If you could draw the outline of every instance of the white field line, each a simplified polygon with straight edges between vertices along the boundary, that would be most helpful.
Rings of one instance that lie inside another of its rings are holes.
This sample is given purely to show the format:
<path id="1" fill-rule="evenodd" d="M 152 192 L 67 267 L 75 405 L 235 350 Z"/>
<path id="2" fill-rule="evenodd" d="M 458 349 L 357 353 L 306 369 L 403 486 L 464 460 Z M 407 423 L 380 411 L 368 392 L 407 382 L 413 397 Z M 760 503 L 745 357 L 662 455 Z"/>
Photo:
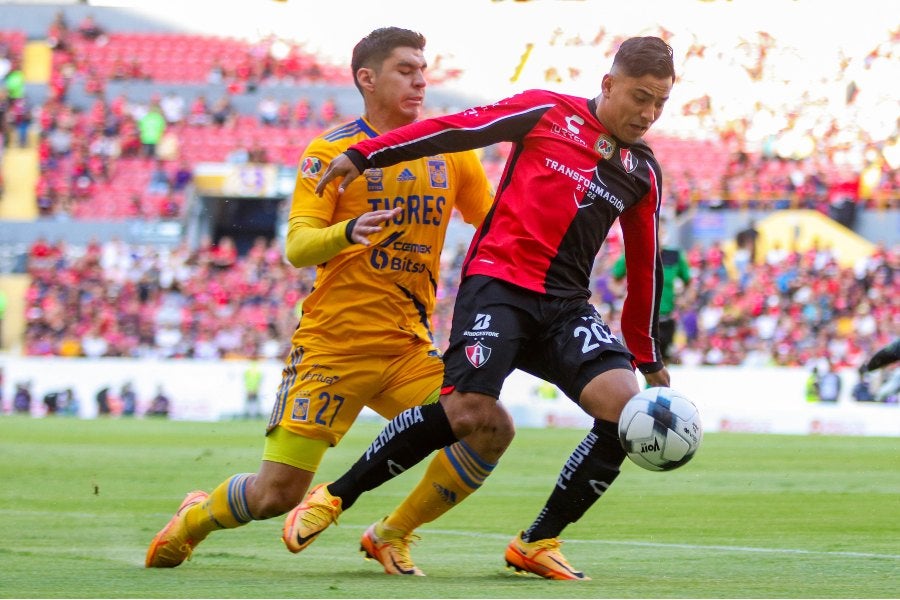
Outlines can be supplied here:
<path id="1" fill-rule="evenodd" d="M 745 546 L 712 545 L 616 540 L 564 538 L 565 543 L 571 545 L 596 545 L 663 548 L 717 551 L 737 553 L 753 553 L 858 558 L 870 558 L 892 560 L 900 560 L 900 554 L 890 554 L 844 551 L 826 551 L 784 548 L 773 548 Z M 496 534 L 444 529 L 421 528 L 416 533 L 427 535 L 441 535 L 507 541 L 512 538 L 510 534 Z M 61 513 L 56 511 L 52 513 L 57 517 L 64 515 L 71 518 L 98 519 L 102 516 L 96 513 L 76 512 Z M 36 511 L 0 509 L 0 516 L 34 516 Z M 363 531 L 371 522 L 354 524 L 341 521 L 342 529 L 357 528 Z M 165 523 L 165 519 L 172 515 L 159 513 L 157 516 L 161 523 Z M 280 521 L 277 517 L 271 521 Z"/>
<path id="2" fill-rule="evenodd" d="M 674 548 L 681 549 L 720 551 L 739 553 L 762 553 L 864 558 L 875 558 L 893 560 L 900 560 L 900 554 L 887 554 L 841 551 L 823 551 L 783 548 L 773 548 L 737 546 L 687 544 L 591 539 L 575 539 L 568 537 L 564 537 L 565 544 L 574 545 L 610 545 L 640 547 Z M 508 540 L 512 538 L 508 535 L 489 534 L 466 531 L 435 529 L 425 529 L 418 530 L 424 534 L 446 535 L 488 539 L 497 539 Z"/>

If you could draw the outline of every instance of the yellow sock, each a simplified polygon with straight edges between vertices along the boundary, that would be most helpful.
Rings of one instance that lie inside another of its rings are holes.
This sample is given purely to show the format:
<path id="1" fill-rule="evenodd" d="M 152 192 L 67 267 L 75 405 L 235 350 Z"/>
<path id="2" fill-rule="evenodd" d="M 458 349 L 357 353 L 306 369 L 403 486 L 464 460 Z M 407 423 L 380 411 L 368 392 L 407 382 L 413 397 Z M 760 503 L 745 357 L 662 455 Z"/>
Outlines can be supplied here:
<path id="1" fill-rule="evenodd" d="M 185 516 L 185 522 L 189 532 L 198 540 L 204 539 L 209 533 L 218 529 L 229 529 L 238 527 L 253 520 L 246 501 L 246 486 L 251 477 L 255 477 L 254 473 L 246 473 L 233 476 L 223 482 L 212 491 L 206 501 L 191 508 Z"/>
<path id="2" fill-rule="evenodd" d="M 429 464 L 423 478 L 401 504 L 383 521 L 382 526 L 408 533 L 412 532 L 422 524 L 433 521 L 451 509 L 477 490 L 484 482 L 496 465 L 485 462 L 465 442 L 457 442 L 439 451 Z"/>

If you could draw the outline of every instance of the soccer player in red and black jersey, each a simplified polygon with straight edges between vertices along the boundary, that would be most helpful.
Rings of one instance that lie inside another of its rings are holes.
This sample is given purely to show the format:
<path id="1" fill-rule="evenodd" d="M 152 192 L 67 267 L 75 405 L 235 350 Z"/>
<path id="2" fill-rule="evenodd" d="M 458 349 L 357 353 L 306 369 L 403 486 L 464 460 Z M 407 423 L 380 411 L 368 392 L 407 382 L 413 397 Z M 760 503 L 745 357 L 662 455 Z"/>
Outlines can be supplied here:
<path id="1" fill-rule="evenodd" d="M 617 437 L 617 421 L 624 404 L 641 389 L 633 369 L 640 369 L 650 385 L 667 386 L 670 379 L 659 349 L 659 307 L 663 273 L 657 228 L 662 192 L 661 169 L 642 137 L 661 114 L 675 80 L 672 48 L 658 37 L 638 37 L 623 41 L 595 99 L 588 99 L 534 89 L 488 105 L 411 124 L 355 144 L 332 161 L 318 183 L 317 194 L 337 178 L 338 193 L 363 172 L 416 158 L 510 142 L 512 147 L 490 211 L 473 238 L 464 263 L 445 362 L 444 385 L 439 403 L 407 410 L 391 421 L 347 474 L 326 486 L 328 502 L 347 510 L 360 495 L 476 430 L 491 430 L 501 388 L 506 377 L 517 367 L 555 384 L 596 421 L 564 466 L 554 489 L 534 523 L 511 541 L 505 553 L 508 566 L 552 579 L 588 579 L 561 554 L 558 536 L 567 525 L 578 520 L 615 480 L 625 456 Z M 590 303 L 589 278 L 596 256 L 616 218 L 620 220 L 626 252 L 627 292 L 622 314 L 624 344 L 615 337 Z M 308 499 L 300 517 L 328 526 L 337 513 Z"/>

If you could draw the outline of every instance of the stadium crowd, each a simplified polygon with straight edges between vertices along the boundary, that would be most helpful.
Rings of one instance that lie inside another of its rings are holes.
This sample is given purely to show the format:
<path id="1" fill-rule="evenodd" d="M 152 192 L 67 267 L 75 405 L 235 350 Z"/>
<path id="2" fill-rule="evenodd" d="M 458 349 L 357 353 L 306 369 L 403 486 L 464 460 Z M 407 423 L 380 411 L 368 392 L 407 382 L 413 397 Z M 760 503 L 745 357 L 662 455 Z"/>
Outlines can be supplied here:
<path id="1" fill-rule="evenodd" d="M 298 317 L 298 307 L 311 285 L 314 273 L 308 270 L 296 271 L 284 261 L 282 249 L 261 239 L 241 258 L 228 237 L 216 244 L 206 243 L 194 251 L 183 245 L 173 249 L 129 245 L 117 240 L 102 244 L 96 242 L 77 249 L 62 242 L 52 243 L 38 239 L 29 250 L 28 266 L 31 282 L 27 293 L 26 326 L 24 349 L 26 355 L 214 358 L 243 357 L 281 358 Z"/>
<path id="2" fill-rule="evenodd" d="M 180 77 L 183 84 L 195 83 L 198 76 L 178 69 L 179 60 L 155 63 L 153 69 L 142 69 L 141 62 L 159 54 L 159 44 L 134 42 L 125 32 L 111 32 L 91 17 L 71 27 L 61 11 L 46 32 L 53 56 L 48 98 L 40 106 L 28 106 L 25 96 L 13 97 L 22 57 L 21 35 L 7 34 L 0 53 L 9 65 L 0 102 L 7 144 L 17 129 L 20 141 L 32 130 L 37 136 L 40 161 L 37 202 L 42 217 L 97 216 L 97 210 L 78 210 L 79 205 L 117 202 L 126 190 L 126 208 L 107 214 L 115 218 L 176 218 L 182 215 L 185 199 L 183 190 L 153 191 L 135 188 L 130 172 L 150 173 L 154 159 L 162 159 L 170 175 L 182 161 L 223 160 L 221 147 L 215 157 L 196 152 L 191 144 L 199 128 L 216 127 L 232 147 L 224 154 L 294 167 L 300 149 L 251 154 L 249 150 L 273 128 L 289 130 L 293 145 L 302 145 L 316 131 L 345 117 L 331 98 L 314 107 L 303 93 L 304 86 L 350 82 L 346 70 L 323 64 L 297 44 L 270 37 L 254 43 L 191 35 L 159 37 L 174 46 L 195 49 L 207 62 L 186 61 L 203 70 L 202 81 L 225 83 L 223 96 L 212 98 L 173 91 L 142 101 L 121 94 L 109 99 L 104 92 L 108 81 L 134 79 L 164 81 Z M 840 54 L 815 69 L 822 83 L 799 98 L 773 83 L 785 80 L 784 68 L 796 68 L 790 44 L 764 32 L 733 42 L 733 47 L 693 40 L 680 55 L 679 84 L 687 89 L 690 100 L 670 111 L 659 133 L 651 139 L 665 169 L 669 200 L 680 214 L 694 206 L 722 208 L 812 208 L 828 213 L 847 202 L 858 208 L 897 207 L 900 197 L 900 148 L 896 98 L 885 98 L 875 83 L 897 58 L 900 32 L 897 28 L 885 39 L 872 39 L 871 51 L 861 60 Z M 558 28 L 538 50 L 552 57 L 545 77 L 550 84 L 583 75 L 579 63 L 552 65 L 553 50 L 585 46 L 578 54 L 564 53 L 558 56 L 612 55 L 620 39 L 601 30 L 589 42 Z M 729 73 L 742 94 L 721 91 L 715 98 L 702 83 L 711 71 Z M 259 94 L 256 114 L 240 114 L 233 105 L 234 94 Z M 294 102 L 278 101 L 266 91 L 268 85 L 295 84 L 299 94 Z M 68 98 L 73 87 L 81 88 L 95 99 L 88 110 L 73 105 Z M 507 147 L 486 154 L 488 172 L 496 179 Z M 431 82 L 453 79 L 455 71 L 436 69 Z M 661 27 L 654 34 L 669 38 L 681 36 Z M 839 100 L 829 96 L 837 86 L 847 93 Z"/>
<path id="3" fill-rule="evenodd" d="M 116 241 L 79 248 L 39 239 L 29 250 L 28 270 L 33 280 L 27 294 L 25 349 L 27 355 L 157 357 L 172 358 L 283 358 L 315 273 L 312 269 L 295 269 L 285 262 L 279 244 L 260 239 L 245 257 L 238 256 L 227 236 L 215 245 L 208 241 L 192 252 L 186 246 L 170 249 L 131 245 Z M 841 268 L 828 247 L 805 252 L 771 251 L 754 267 L 737 274 L 718 243 L 706 248 L 695 246 L 686 251 L 694 282 L 679 294 L 677 311 L 680 335 L 676 336 L 674 362 L 689 365 L 804 366 L 825 358 L 836 368 L 857 367 L 871 352 L 890 341 L 890 333 L 900 327 L 900 298 L 896 293 L 900 271 L 900 251 L 882 248 L 853 268 Z M 597 260 L 594 278 L 594 299 L 605 321 L 617 331 L 623 294 L 609 274 L 621 247 L 614 240 Z M 435 341 L 441 348 L 447 341 L 462 251 L 449 252 L 442 278 L 434 324 Z"/>

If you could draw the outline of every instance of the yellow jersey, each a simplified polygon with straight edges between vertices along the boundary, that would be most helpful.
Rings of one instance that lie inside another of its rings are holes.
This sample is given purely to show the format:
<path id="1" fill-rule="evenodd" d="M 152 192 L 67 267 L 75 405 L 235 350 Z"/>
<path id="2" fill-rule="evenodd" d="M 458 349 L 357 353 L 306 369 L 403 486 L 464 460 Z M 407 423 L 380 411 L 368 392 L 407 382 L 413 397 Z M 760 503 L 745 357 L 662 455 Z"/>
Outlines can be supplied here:
<path id="1" fill-rule="evenodd" d="M 338 197 L 336 184 L 327 186 L 322 197 L 316 195 L 315 188 L 325 167 L 352 144 L 378 134 L 363 117 L 326 131 L 311 142 L 301 157 L 289 219 L 308 217 L 321 219 L 332 225 L 374 210 L 403 207 L 402 214 L 386 224 L 380 233 L 369 237 L 371 245 L 352 244 L 318 267 L 313 290 L 303 302 L 301 320 L 291 340 L 294 346 L 336 354 L 362 354 L 393 355 L 406 353 L 412 344 L 421 341 L 432 343 L 431 316 L 435 305 L 441 255 L 446 231 L 455 208 L 466 222 L 476 226 L 485 218 L 492 201 L 492 189 L 475 151 L 451 153 L 427 157 L 381 169 L 369 169 L 349 184 L 345 192 Z"/>

